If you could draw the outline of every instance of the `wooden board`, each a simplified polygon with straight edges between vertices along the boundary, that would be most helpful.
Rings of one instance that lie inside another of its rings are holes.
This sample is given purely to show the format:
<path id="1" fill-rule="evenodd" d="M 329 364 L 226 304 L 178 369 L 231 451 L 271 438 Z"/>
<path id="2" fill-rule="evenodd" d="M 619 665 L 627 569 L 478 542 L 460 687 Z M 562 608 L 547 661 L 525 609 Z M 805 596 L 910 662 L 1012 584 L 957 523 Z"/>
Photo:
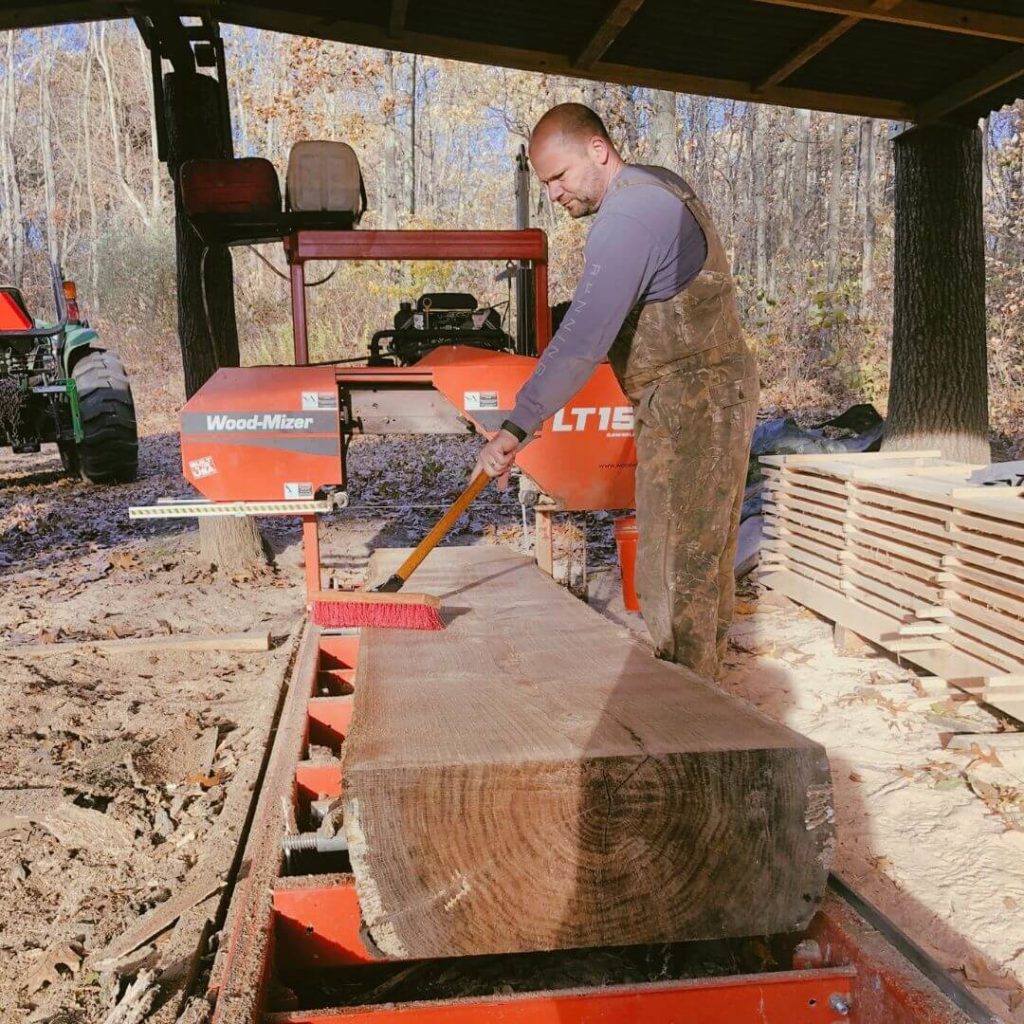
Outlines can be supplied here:
<path id="1" fill-rule="evenodd" d="M 995 519 L 972 512 L 966 512 L 955 508 L 952 514 L 952 525 L 973 533 L 980 533 L 1014 540 L 1024 544 L 1024 526 L 1011 522 Z"/>
<path id="2" fill-rule="evenodd" d="M 791 468 L 781 471 L 765 468 L 763 474 L 767 486 L 775 488 L 788 489 L 792 487 L 812 489 L 816 492 L 824 492 L 842 498 L 847 497 L 847 486 L 845 482 L 837 480 L 812 472 L 806 472 Z"/>
<path id="3" fill-rule="evenodd" d="M 833 841 L 830 782 L 824 750 L 679 667 L 658 661 L 639 642 L 543 576 L 528 558 L 494 547 L 440 548 L 416 574 L 416 587 L 441 596 L 449 624 L 441 633 L 365 629 L 360 645 L 353 722 L 343 753 L 345 827 L 364 920 L 382 956 L 400 959 L 779 933 L 803 927 L 821 900 Z M 375 554 L 369 574 L 386 577 L 406 552 Z"/>
<path id="4" fill-rule="evenodd" d="M 765 574 L 759 578 L 765 585 L 838 624 L 845 626 L 862 637 L 883 647 L 889 647 L 899 636 L 899 622 L 875 610 L 856 603 L 807 579 L 802 579 L 788 569 Z M 990 667 L 950 646 L 915 654 L 907 660 L 938 676 L 948 679 L 991 674 Z"/>
<path id="5" fill-rule="evenodd" d="M 942 521 L 914 513 L 910 513 L 874 504 L 853 500 L 849 508 L 849 522 L 875 523 L 884 525 L 890 524 L 926 537 L 933 541 L 949 544 L 949 532 L 947 527 Z"/>
<path id="6" fill-rule="evenodd" d="M 1018 488 L 986 487 L 980 486 L 972 488 L 959 488 L 954 490 L 951 503 L 955 508 L 977 512 L 989 517 L 1005 519 L 1016 524 L 1024 524 L 1024 489 Z"/>

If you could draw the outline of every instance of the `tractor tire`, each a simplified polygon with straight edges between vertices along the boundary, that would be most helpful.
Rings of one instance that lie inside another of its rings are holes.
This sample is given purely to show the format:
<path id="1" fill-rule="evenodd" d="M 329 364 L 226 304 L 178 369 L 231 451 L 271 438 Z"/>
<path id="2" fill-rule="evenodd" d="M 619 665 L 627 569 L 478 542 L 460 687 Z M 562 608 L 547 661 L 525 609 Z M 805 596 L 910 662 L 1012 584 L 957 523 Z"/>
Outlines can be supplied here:
<path id="1" fill-rule="evenodd" d="M 95 484 L 132 481 L 136 478 L 138 465 L 138 435 L 133 398 L 129 382 L 121 360 L 113 352 L 89 349 L 77 360 L 72 369 L 72 377 L 77 386 L 83 439 L 76 447 L 79 474 L 83 480 Z"/>

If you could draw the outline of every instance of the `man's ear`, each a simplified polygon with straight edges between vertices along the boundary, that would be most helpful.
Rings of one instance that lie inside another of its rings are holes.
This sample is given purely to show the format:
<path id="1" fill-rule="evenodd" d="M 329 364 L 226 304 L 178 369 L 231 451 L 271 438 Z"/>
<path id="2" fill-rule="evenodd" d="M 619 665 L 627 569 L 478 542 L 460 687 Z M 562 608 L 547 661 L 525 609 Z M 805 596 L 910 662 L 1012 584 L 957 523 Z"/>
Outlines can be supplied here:
<path id="1" fill-rule="evenodd" d="M 593 136 L 589 142 L 589 147 L 592 157 L 598 164 L 602 166 L 606 165 L 610 157 L 611 150 L 607 141 L 599 136 Z"/>

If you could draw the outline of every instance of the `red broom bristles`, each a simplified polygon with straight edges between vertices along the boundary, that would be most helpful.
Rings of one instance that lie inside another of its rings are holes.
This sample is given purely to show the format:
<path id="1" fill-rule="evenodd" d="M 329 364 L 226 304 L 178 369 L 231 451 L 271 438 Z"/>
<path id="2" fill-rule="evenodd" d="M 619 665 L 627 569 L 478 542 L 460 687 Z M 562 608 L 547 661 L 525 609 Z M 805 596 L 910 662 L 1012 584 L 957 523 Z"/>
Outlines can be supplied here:
<path id="1" fill-rule="evenodd" d="M 357 627 L 439 630 L 445 627 L 438 608 L 425 604 L 374 602 L 315 600 L 311 606 L 311 619 L 314 624 L 328 628 Z"/>

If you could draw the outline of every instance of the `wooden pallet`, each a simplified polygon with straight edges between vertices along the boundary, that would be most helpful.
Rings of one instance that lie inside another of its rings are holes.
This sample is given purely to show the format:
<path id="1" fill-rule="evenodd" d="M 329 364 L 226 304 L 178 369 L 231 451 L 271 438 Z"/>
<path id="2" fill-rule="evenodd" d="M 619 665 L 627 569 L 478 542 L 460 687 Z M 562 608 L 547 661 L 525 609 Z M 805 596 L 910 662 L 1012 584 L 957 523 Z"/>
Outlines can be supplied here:
<path id="1" fill-rule="evenodd" d="M 764 458 L 766 486 L 765 535 L 768 539 L 762 579 L 791 597 L 848 628 L 939 675 L 942 664 L 957 679 L 972 681 L 971 691 L 981 689 L 1009 713 L 1024 714 L 1024 693 L 998 683 L 1001 676 L 1018 680 L 1024 673 L 1024 488 L 972 484 L 978 467 L 943 460 L 936 452 L 776 456 Z"/>

